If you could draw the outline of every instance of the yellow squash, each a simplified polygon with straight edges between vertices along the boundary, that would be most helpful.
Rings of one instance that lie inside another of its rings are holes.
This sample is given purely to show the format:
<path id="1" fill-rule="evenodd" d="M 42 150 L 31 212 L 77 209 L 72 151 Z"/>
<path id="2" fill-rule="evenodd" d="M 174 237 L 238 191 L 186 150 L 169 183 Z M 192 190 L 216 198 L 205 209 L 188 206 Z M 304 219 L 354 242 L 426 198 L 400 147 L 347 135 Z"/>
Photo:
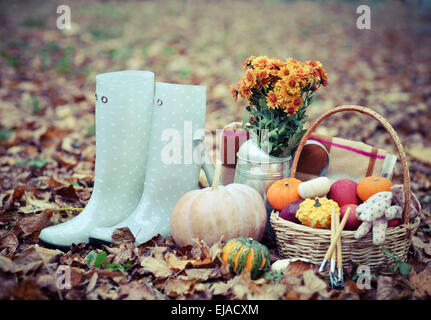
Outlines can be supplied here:
<path id="1" fill-rule="evenodd" d="M 310 227 L 317 228 L 329 228 L 331 224 L 331 217 L 332 209 L 336 213 L 341 211 L 338 205 L 335 201 L 325 198 L 320 198 L 316 197 L 315 199 L 307 199 L 302 202 L 299 207 L 296 213 L 296 217 L 301 223 Z"/>

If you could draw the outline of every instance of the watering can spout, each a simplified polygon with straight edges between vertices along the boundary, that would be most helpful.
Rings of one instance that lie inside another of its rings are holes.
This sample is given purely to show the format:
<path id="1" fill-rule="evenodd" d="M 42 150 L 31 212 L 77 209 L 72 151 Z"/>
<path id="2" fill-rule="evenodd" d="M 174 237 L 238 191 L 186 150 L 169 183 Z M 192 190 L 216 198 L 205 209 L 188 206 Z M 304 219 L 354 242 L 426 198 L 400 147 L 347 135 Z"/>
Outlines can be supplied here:
<path id="1" fill-rule="evenodd" d="M 213 184 L 215 169 L 214 163 L 213 162 L 204 145 L 203 138 L 199 138 L 201 139 L 197 139 L 193 140 L 194 147 L 197 151 L 200 157 L 200 160 L 202 164 L 202 168 L 204 171 L 207 180 L 209 185 L 211 186 Z M 222 185 L 221 180 L 218 185 Z"/>

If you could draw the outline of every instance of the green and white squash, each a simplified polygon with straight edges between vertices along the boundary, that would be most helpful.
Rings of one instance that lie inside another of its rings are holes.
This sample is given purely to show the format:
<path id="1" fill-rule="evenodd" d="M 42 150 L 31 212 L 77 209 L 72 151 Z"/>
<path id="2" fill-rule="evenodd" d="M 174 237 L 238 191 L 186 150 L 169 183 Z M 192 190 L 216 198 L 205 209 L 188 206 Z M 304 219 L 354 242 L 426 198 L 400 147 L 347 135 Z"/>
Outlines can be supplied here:
<path id="1" fill-rule="evenodd" d="M 245 268 L 251 272 L 251 278 L 255 279 L 266 271 L 270 265 L 270 254 L 268 248 L 254 239 L 241 237 L 229 240 L 224 247 L 222 251 L 222 262 L 229 265 L 232 273 L 240 274 Z"/>

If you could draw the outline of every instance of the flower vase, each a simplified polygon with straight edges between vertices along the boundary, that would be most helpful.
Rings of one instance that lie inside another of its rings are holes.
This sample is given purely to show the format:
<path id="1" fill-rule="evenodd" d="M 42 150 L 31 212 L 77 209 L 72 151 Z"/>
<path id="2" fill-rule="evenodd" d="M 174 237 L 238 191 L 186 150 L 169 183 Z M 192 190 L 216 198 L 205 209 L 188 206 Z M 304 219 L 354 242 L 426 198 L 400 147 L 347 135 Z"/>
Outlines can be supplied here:
<path id="1" fill-rule="evenodd" d="M 261 195 L 264 200 L 266 200 L 266 192 L 272 183 L 278 180 L 289 177 L 293 158 L 292 155 L 285 157 L 275 157 L 270 155 L 259 147 L 256 141 L 251 139 L 243 143 L 237 153 L 237 162 L 234 181 L 236 183 L 246 184 L 257 190 Z"/>

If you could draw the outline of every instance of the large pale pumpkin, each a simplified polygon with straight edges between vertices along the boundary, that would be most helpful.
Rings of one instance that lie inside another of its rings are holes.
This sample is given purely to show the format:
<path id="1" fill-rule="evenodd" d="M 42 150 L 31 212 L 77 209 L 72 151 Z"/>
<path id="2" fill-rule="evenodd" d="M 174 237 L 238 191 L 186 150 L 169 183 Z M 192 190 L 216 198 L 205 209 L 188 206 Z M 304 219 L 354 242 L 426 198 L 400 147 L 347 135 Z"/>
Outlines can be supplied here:
<path id="1" fill-rule="evenodd" d="M 194 239 L 204 240 L 209 245 L 215 244 L 223 235 L 223 240 L 227 241 L 234 238 L 241 237 L 251 238 L 259 241 L 263 237 L 267 220 L 267 216 L 265 206 L 261 195 L 254 189 L 246 185 L 233 183 L 226 186 L 220 186 L 216 185 L 203 189 L 193 190 L 187 193 L 179 199 L 173 209 L 171 217 L 171 233 L 176 243 L 181 246 L 190 245 L 196 245 Z M 214 179 L 214 183 L 218 184 L 218 179 Z"/>

